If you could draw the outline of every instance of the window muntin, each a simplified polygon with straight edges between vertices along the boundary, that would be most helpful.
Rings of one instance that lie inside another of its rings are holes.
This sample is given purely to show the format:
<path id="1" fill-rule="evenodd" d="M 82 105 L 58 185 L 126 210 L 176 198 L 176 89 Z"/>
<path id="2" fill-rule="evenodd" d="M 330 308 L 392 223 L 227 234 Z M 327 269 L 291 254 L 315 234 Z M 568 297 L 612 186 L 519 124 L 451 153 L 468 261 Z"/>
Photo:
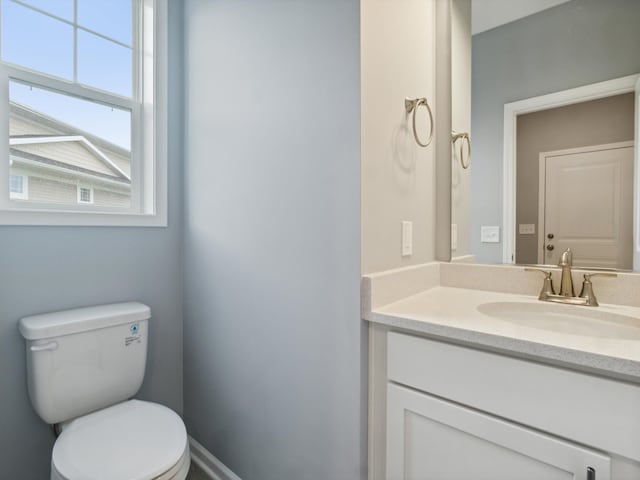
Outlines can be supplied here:
<path id="1" fill-rule="evenodd" d="M 74 17 L 74 0 L 22 0 L 22 3 L 33 7 L 64 19 L 72 21 Z"/>
<path id="2" fill-rule="evenodd" d="M 132 4 L 132 0 L 78 0 L 77 6 L 78 16 L 78 23 L 83 27 L 122 43 L 132 45 L 133 34 L 132 29 L 127 27 L 131 27 L 133 20 L 132 15 L 133 11 Z"/>

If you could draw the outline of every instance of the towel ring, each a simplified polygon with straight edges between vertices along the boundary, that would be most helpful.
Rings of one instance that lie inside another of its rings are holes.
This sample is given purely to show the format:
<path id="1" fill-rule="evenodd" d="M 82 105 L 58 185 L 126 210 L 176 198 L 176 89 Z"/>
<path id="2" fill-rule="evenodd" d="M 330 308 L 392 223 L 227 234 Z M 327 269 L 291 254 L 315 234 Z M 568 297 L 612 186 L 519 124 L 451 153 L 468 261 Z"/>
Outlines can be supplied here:
<path id="1" fill-rule="evenodd" d="M 413 113 L 413 117 L 412 121 L 413 131 L 414 137 L 418 145 L 422 147 L 427 147 L 431 143 L 433 136 L 434 124 L 432 111 L 430 107 L 426 98 L 422 97 L 422 98 L 413 99 L 405 98 L 405 107 L 407 114 Z M 416 114 L 417 110 L 420 105 L 424 105 L 426 108 L 429 116 L 430 126 L 428 138 L 425 143 L 421 142 L 418 136 L 416 128 Z"/>
<path id="2" fill-rule="evenodd" d="M 462 140 L 466 145 L 467 160 L 465 164 L 463 152 L 463 147 L 464 146 L 460 145 L 460 152 L 459 156 L 461 165 L 463 169 L 468 169 L 470 165 L 471 155 L 471 149 L 470 136 L 468 132 L 460 133 L 456 133 L 455 130 L 452 134 L 452 141 L 454 148 L 454 154 L 455 152 L 455 145 L 458 140 Z"/>

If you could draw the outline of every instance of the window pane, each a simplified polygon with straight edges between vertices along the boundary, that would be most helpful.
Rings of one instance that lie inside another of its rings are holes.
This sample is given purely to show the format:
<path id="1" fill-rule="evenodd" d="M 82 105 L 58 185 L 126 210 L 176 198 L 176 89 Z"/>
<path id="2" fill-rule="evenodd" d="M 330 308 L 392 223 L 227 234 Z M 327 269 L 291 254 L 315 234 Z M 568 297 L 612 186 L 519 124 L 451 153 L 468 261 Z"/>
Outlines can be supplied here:
<path id="1" fill-rule="evenodd" d="M 132 40 L 132 0 L 78 0 L 78 24 L 106 36 L 127 44 L 131 46 Z"/>
<path id="2" fill-rule="evenodd" d="M 73 22 L 74 12 L 73 0 L 22 0 L 22 2 L 33 6 L 34 7 Z"/>
<path id="3" fill-rule="evenodd" d="M 19 193 L 17 194 L 23 193 L 24 186 L 23 183 L 23 176 L 19 175 L 11 175 L 10 178 L 10 192 L 13 193 Z"/>
<path id="4" fill-rule="evenodd" d="M 90 201 L 98 206 L 129 208 L 131 204 L 130 112 L 109 107 L 66 95 L 52 92 L 10 81 L 10 145 L 11 175 L 24 175 L 29 177 L 29 189 L 28 202 L 78 205 L 78 184 L 89 190 Z"/>
<path id="5" fill-rule="evenodd" d="M 91 194 L 91 189 L 87 188 L 80 188 L 79 201 L 81 203 L 92 203 Z"/>
<path id="6" fill-rule="evenodd" d="M 78 82 L 129 97 L 132 96 L 132 50 L 87 32 L 78 31 Z"/>
<path id="7" fill-rule="evenodd" d="M 14 3 L 8 0 L 2 0 L 2 18 L 1 29 L 2 59 L 6 61 L 70 80 L 73 80 L 73 27 L 62 22 Z"/>

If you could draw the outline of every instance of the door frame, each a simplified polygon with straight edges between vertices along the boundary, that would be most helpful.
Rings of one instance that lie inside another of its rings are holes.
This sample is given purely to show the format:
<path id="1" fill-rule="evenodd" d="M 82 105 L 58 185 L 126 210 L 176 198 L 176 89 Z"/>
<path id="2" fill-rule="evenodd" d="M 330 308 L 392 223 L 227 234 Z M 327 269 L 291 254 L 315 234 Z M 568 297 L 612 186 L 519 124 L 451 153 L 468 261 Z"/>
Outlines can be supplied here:
<path id="1" fill-rule="evenodd" d="M 624 141 L 605 144 L 599 144 L 567 149 L 543 152 L 539 153 L 539 177 L 538 200 L 538 227 L 537 258 L 538 264 L 545 264 L 545 229 L 546 191 L 546 176 L 547 158 L 552 157 L 585 153 L 633 147 L 635 143 L 634 141 Z M 634 184 L 634 203 L 635 201 L 636 189 Z"/>
<path id="2" fill-rule="evenodd" d="M 639 188 L 640 182 L 640 165 L 638 141 L 640 137 L 640 73 L 592 84 L 508 103 L 504 105 L 503 140 L 503 263 L 510 264 L 515 263 L 516 230 L 516 143 L 517 117 L 520 115 L 631 92 L 636 92 L 635 124 L 634 187 L 634 204 L 633 208 L 634 226 L 634 269 L 640 266 L 636 264 L 636 258 L 640 264 L 640 210 L 639 206 L 640 198 Z"/>

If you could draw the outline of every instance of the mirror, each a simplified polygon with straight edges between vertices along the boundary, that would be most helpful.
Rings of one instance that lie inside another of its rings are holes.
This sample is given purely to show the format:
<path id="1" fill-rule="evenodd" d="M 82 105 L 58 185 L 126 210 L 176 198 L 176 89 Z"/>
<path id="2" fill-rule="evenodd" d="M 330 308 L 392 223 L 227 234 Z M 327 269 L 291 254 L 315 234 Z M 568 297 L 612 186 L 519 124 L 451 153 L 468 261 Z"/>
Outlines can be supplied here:
<path id="1" fill-rule="evenodd" d="M 451 188 L 451 261 L 463 262 L 537 264 L 555 265 L 564 250 L 572 248 L 575 266 L 629 270 L 640 270 L 640 237 L 638 233 L 638 154 L 634 146 L 638 136 L 638 96 L 640 73 L 640 2 L 633 0 L 451 0 L 452 177 Z"/>

